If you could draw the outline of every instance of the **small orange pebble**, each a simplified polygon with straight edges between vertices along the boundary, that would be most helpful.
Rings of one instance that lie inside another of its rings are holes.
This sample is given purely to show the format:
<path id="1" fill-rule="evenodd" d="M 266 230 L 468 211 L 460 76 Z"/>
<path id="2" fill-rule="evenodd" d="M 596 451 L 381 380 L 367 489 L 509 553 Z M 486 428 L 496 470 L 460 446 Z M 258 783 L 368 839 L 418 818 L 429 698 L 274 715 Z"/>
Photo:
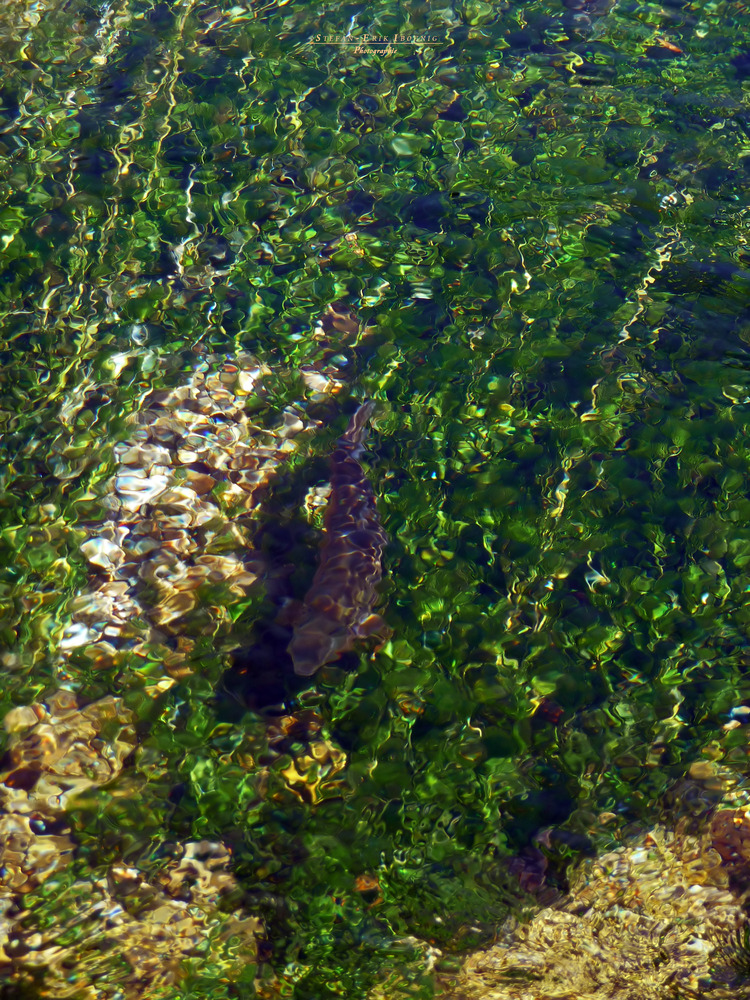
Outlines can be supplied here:
<path id="1" fill-rule="evenodd" d="M 368 909 L 378 906 L 383 902 L 383 897 L 378 878 L 379 877 L 365 873 L 356 877 L 354 886 L 355 891 L 363 893 L 366 892 L 377 891 L 377 895 L 372 901 L 368 903 Z"/>
<path id="2" fill-rule="evenodd" d="M 542 696 L 537 706 L 534 715 L 538 716 L 544 720 L 553 724 L 559 723 L 564 714 L 564 709 L 557 702 Z"/>
<path id="3" fill-rule="evenodd" d="M 660 46 L 674 53 L 679 54 L 684 54 L 683 50 L 673 43 L 666 39 L 661 38 L 656 40 Z"/>
<path id="4" fill-rule="evenodd" d="M 424 711 L 424 704 L 416 699 L 416 697 L 404 696 L 397 704 L 404 715 L 421 715 Z"/>
<path id="5" fill-rule="evenodd" d="M 381 888 L 377 876 L 366 874 L 361 874 L 355 880 L 355 890 L 359 892 L 363 892 Z"/>

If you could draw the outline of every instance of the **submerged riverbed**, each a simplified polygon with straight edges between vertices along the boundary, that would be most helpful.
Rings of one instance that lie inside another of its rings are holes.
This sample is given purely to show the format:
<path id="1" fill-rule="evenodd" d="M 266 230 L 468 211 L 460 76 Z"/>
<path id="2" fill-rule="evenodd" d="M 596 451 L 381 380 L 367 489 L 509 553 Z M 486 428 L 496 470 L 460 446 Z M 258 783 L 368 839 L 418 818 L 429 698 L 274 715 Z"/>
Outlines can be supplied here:
<path id="1" fill-rule="evenodd" d="M 255 6 L 128 1 L 57 4 L 7 4 L 0 14 L 0 313 L 2 317 L 0 384 L 0 629 L 5 755 L 0 766 L 0 968 L 10 996 L 157 997 L 430 998 L 470 950 L 492 944 L 509 913 L 530 915 L 569 886 L 569 865 L 700 811 L 682 781 L 690 773 L 711 799 L 745 804 L 748 741 L 741 708 L 749 703 L 750 547 L 750 251 L 748 247 L 750 16 L 742 1 L 566 0 L 454 4 L 332 3 L 322 12 L 296 0 Z M 294 608 L 310 589 L 321 548 L 331 453 L 358 404 L 375 401 L 363 464 L 386 537 L 379 609 L 391 634 L 363 640 L 309 678 L 295 678 L 286 651 Z"/>

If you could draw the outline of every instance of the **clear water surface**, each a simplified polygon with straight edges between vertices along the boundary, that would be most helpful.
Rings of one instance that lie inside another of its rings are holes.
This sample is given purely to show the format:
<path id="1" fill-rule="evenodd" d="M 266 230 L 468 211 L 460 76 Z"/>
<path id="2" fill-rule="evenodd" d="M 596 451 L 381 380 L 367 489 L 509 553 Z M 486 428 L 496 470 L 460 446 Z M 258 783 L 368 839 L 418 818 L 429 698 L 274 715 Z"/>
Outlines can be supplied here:
<path id="1" fill-rule="evenodd" d="M 0 522 L 4 836 L 24 841 L 0 873 L 7 936 L 2 967 L 13 996 L 295 997 L 434 996 L 434 965 L 490 940 L 514 900 L 508 864 L 550 829 L 549 880 L 564 887 L 567 862 L 645 827 L 661 815 L 663 793 L 699 759 L 746 773 L 746 731 L 723 729 L 731 710 L 749 701 L 750 547 L 750 252 L 748 245 L 750 18 L 742 0 L 557 0 L 373 3 L 22 2 L 0 11 L 0 312 L 2 316 Z M 365 641 L 303 683 L 292 678 L 283 648 L 284 608 L 305 595 L 317 562 L 330 452 L 358 400 L 376 400 L 365 464 L 387 537 L 381 609 L 393 636 L 376 650 Z M 258 438 L 266 471 L 239 487 L 232 450 Z M 145 561 L 134 588 L 118 566 L 123 544 Z M 179 911 L 194 944 L 181 951 L 164 928 Z M 178 453 L 173 422 L 205 420 Z M 142 455 L 148 440 L 167 449 L 150 467 Z M 163 942 L 156 960 L 137 936 Z"/>

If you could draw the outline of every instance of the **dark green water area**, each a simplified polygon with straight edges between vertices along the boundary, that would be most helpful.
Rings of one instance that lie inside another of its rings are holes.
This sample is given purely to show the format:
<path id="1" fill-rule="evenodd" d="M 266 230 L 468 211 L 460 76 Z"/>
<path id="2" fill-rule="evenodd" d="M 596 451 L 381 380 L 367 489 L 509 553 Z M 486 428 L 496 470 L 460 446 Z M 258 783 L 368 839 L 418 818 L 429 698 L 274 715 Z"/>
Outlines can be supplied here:
<path id="1" fill-rule="evenodd" d="M 209 939 L 168 997 L 369 997 L 433 997 L 426 941 L 450 956 L 489 941 L 510 907 L 506 865 L 548 830 L 550 878 L 564 887 L 566 864 L 662 819 L 664 794 L 699 759 L 747 772 L 746 729 L 723 730 L 732 709 L 750 702 L 750 206 L 750 11 L 742 0 L 525 0 L 521 2 L 217 3 L 19 3 L 0 12 L 0 348 L 0 642 L 0 715 L 67 687 L 85 703 L 115 695 L 136 715 L 137 745 L 115 782 L 74 799 L 64 816 L 76 845 L 71 863 L 24 898 L 31 920 L 45 927 L 75 919 L 76 885 L 101 879 L 115 862 L 157 873 L 172 844 L 206 840 L 227 846 L 236 883 L 231 903 L 264 922 L 257 954 L 229 976 Z M 281 656 L 273 700 L 253 690 L 253 643 L 279 612 L 261 582 L 241 599 L 225 591 L 211 597 L 226 613 L 218 632 L 200 621 L 183 670 L 164 691 L 149 683 L 160 664 L 101 671 L 80 654 L 61 664 L 58 644 L 91 571 L 80 545 L 95 523 L 105 523 L 118 442 L 149 391 L 179 387 L 203 355 L 252 354 L 270 369 L 254 420 L 273 426 L 286 406 L 314 412 L 298 370 L 321 362 L 315 325 L 333 303 L 368 329 L 336 362 L 351 373 L 258 505 L 268 554 L 295 563 L 294 597 L 303 596 L 315 570 L 321 531 L 302 517 L 305 490 L 327 483 L 329 453 L 359 400 L 377 402 L 364 461 L 387 537 L 380 610 L 394 634 L 376 650 L 366 641 L 304 681 L 291 679 Z M 315 710 L 328 748 L 345 766 L 313 792 L 288 778 L 307 749 L 304 723 L 268 750 L 273 719 Z M 232 648 L 251 650 L 242 685 L 230 672 Z M 363 36 L 420 38 L 374 46 Z M 138 795 L 116 794 L 125 779 Z"/>

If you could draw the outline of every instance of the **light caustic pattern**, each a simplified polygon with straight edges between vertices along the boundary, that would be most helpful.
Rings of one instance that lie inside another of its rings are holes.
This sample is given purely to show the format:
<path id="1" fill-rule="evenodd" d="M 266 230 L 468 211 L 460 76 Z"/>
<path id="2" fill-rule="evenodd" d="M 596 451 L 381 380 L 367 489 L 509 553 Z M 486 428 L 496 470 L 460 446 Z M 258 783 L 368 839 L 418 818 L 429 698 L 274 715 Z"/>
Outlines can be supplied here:
<path id="1" fill-rule="evenodd" d="M 137 415 L 131 439 L 114 447 L 118 465 L 107 504 L 111 516 L 80 547 L 102 581 L 76 597 L 70 607 L 71 620 L 60 641 L 62 653 L 83 646 L 101 669 L 111 663 L 124 639 L 135 639 L 133 620 L 141 617 L 150 622 L 141 636 L 141 642 L 161 642 L 176 635 L 179 649 L 165 656 L 164 670 L 185 660 L 188 649 L 178 644 L 185 616 L 196 610 L 201 586 L 224 584 L 235 597 L 243 597 L 257 578 L 258 563 L 253 564 L 251 532 L 247 519 L 280 463 L 294 451 L 297 435 L 313 426 L 298 411 L 286 410 L 275 430 L 262 430 L 248 417 L 243 406 L 249 393 L 257 391 L 264 368 L 253 359 L 240 358 L 231 362 L 207 361 L 182 387 L 151 395 Z M 207 613 L 206 627 L 213 627 L 222 610 L 216 605 Z M 139 596 L 145 585 L 151 589 L 148 602 Z M 140 646 L 129 643 L 130 653 L 138 655 Z M 221 482 L 221 500 L 211 491 Z"/>

